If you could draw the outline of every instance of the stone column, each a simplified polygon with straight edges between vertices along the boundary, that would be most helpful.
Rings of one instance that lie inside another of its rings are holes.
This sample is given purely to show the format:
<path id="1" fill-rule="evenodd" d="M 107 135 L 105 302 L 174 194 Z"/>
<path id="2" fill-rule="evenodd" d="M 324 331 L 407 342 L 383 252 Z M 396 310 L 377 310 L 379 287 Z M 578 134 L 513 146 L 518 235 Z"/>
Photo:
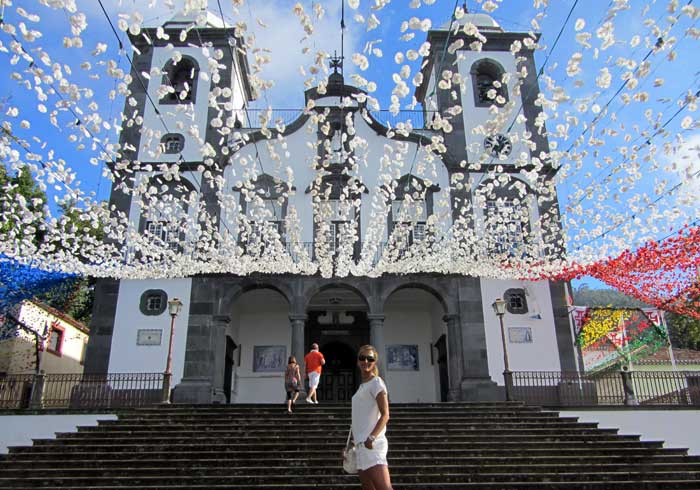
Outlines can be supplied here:
<path id="1" fill-rule="evenodd" d="M 448 370 L 449 384 L 448 401 L 458 401 L 461 397 L 462 363 L 462 350 L 461 352 L 462 340 L 461 331 L 459 321 L 459 315 L 455 314 L 448 314 L 443 317 L 443 320 L 447 325 Z"/>
<path id="2" fill-rule="evenodd" d="M 385 377 L 385 359 L 386 353 L 383 328 L 385 316 L 382 314 L 367 314 L 370 326 L 370 344 L 374 346 L 378 352 L 379 358 L 378 368 L 381 376 Z"/>
<path id="3" fill-rule="evenodd" d="M 297 362 L 303 371 L 303 361 L 305 353 L 304 342 L 304 333 L 305 323 L 309 316 L 301 314 L 303 315 L 290 315 L 289 317 L 291 325 L 291 355 L 295 356 Z"/>
<path id="4" fill-rule="evenodd" d="M 213 317 L 210 332 L 210 343 L 213 354 L 213 371 L 212 375 L 213 383 L 213 387 L 212 402 L 226 404 L 226 395 L 224 392 L 224 377 L 225 365 L 226 343 L 226 332 L 230 319 L 228 315 L 218 315 Z"/>

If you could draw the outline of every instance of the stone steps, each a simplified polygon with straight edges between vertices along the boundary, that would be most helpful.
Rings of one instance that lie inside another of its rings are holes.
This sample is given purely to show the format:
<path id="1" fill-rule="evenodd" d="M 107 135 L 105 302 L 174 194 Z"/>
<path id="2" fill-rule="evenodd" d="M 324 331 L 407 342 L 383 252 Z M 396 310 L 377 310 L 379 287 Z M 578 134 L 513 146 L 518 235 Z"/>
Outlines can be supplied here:
<path id="1" fill-rule="evenodd" d="M 476 490 L 625 490 L 698 490 L 698 484 L 696 480 L 685 481 L 675 480 L 666 481 L 662 480 L 655 481 L 621 480 L 615 481 L 612 486 L 609 480 L 575 482 L 567 482 L 550 481 L 542 482 L 500 482 L 482 483 L 464 482 L 452 483 L 448 482 L 434 483 L 401 483 L 399 488 L 393 481 L 395 490 L 451 490 L 455 489 Z M 304 490 L 309 489 L 358 490 L 357 477 L 348 478 L 348 483 L 334 483 L 331 488 L 325 483 L 319 483 L 312 481 L 307 481 L 302 484 L 295 484 L 279 483 L 246 485 L 245 489 L 258 490 Z M 233 484 L 214 485 L 210 484 L 201 485 L 189 483 L 184 485 L 159 485 L 141 484 L 138 488 L 145 490 L 241 490 L 240 486 Z M 92 485 L 89 490 L 121 490 L 124 486 L 114 486 Z M 85 490 L 86 487 L 64 486 L 62 490 Z M 38 487 L 32 486 L 13 487 L 17 490 L 28 490 Z"/>
<path id="2" fill-rule="evenodd" d="M 56 439 L 37 439 L 31 447 L 11 448 L 9 454 L 0 460 L 0 489 L 40 488 L 106 490 L 130 488 L 174 490 L 185 489 L 358 489 L 357 476 L 344 474 L 340 466 L 340 454 L 350 422 L 350 409 L 344 405 L 299 406 L 293 415 L 287 415 L 279 405 L 211 406 L 171 405 L 130 410 L 119 414 L 119 420 L 101 421 L 96 427 L 80 428 L 76 433 L 59 433 Z M 700 457 L 688 457 L 684 449 L 664 449 L 660 441 L 640 441 L 638 436 L 622 436 L 614 429 L 600 429 L 596 425 L 517 403 L 393 404 L 388 435 L 390 442 L 389 462 L 395 489 L 559 489 L 566 490 L 633 489 L 700 489 Z"/>
<path id="3" fill-rule="evenodd" d="M 199 474 L 191 469 L 186 476 L 172 473 L 168 477 L 160 474 L 150 476 L 126 474 L 112 477 L 86 476 L 53 477 L 47 476 L 0 477 L 3 488 L 29 487 L 44 486 L 47 481 L 51 482 L 50 488 L 62 488 L 67 487 L 90 488 L 97 486 L 117 486 L 142 488 L 155 485 L 163 486 L 182 485 L 227 485 L 240 488 L 248 488 L 257 485 L 283 484 L 296 486 L 301 489 L 307 481 L 312 480 L 317 483 L 325 483 L 330 489 L 335 484 L 352 482 L 357 486 L 357 477 L 352 475 L 334 474 L 324 474 L 318 471 L 303 473 L 284 468 L 280 474 L 265 470 L 264 474 L 246 475 L 227 474 L 219 476 L 213 476 L 207 473 L 207 469 L 202 469 Z M 590 481 L 608 481 L 610 488 L 617 488 L 617 480 L 627 480 L 631 475 L 630 471 L 603 472 L 597 471 L 582 471 L 573 469 L 568 472 L 512 473 L 505 470 L 497 473 L 471 472 L 457 470 L 449 472 L 441 470 L 439 474 L 410 472 L 392 474 L 392 482 L 399 489 L 406 483 L 434 483 L 437 477 L 441 483 L 500 483 L 517 481 L 530 483 L 546 481 L 568 482 L 574 484 Z M 635 471 L 636 476 L 648 482 L 695 481 L 696 489 L 700 478 L 700 471 Z M 669 488 L 677 488 L 672 484 Z"/>
<path id="4" fill-rule="evenodd" d="M 227 467 L 269 468 L 279 461 L 279 455 L 271 455 L 266 452 L 259 452 L 245 457 L 239 454 L 225 455 L 215 453 L 196 458 L 178 454 L 167 454 L 163 458 L 143 457 L 135 458 L 131 455 L 124 455 L 123 459 L 112 458 L 106 459 L 90 453 L 79 454 L 77 458 L 72 459 L 66 455 L 56 455 L 38 460 L 31 458 L 21 459 L 15 458 L 11 461 L 0 461 L 0 470 L 5 475 L 10 475 L 4 470 L 26 470 L 27 461 L 31 461 L 34 470 L 55 470 L 60 460 L 62 466 L 70 469 L 87 468 L 99 471 L 95 468 L 151 468 L 162 467 L 165 458 L 171 467 L 210 467 L 218 463 L 225 463 Z M 563 455 L 545 455 L 519 456 L 515 454 L 506 456 L 456 456 L 452 453 L 436 455 L 445 466 L 462 465 L 466 466 L 481 465 L 560 465 L 579 464 L 581 454 Z M 647 464 L 650 453 L 635 453 L 620 455 L 586 455 L 586 464 L 604 465 Z M 337 458 L 329 458 L 327 454 L 300 455 L 296 451 L 286 454 L 284 460 L 292 467 L 302 466 L 313 467 L 337 466 Z M 392 467 L 428 466 L 434 462 L 435 456 L 417 457 L 407 452 L 389 458 Z M 654 459 L 654 465 L 664 464 L 668 465 L 700 462 L 700 456 L 684 456 L 680 454 L 672 454 L 658 453 Z"/>

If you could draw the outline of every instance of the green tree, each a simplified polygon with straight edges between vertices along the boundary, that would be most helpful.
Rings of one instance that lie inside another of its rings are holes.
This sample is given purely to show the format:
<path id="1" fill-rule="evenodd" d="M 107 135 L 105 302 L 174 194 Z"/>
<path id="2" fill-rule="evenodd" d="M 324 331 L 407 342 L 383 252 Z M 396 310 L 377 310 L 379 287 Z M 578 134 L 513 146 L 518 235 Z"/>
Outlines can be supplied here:
<path id="1" fill-rule="evenodd" d="M 672 342 L 673 347 L 692 349 L 695 350 L 700 350 L 700 320 L 687 316 L 683 316 L 670 312 L 665 314 Z"/>

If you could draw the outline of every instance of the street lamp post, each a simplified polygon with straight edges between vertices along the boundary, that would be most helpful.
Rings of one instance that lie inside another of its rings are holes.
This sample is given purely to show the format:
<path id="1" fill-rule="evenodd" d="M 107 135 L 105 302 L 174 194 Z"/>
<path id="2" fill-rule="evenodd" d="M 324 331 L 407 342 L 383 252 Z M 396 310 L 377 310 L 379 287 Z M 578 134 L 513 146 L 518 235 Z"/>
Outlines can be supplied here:
<path id="1" fill-rule="evenodd" d="M 505 393 L 507 402 L 511 400 L 511 393 L 510 386 L 512 383 L 512 373 L 509 368 L 509 364 L 505 334 L 503 317 L 504 317 L 506 310 L 506 302 L 501 298 L 497 298 L 492 305 L 493 310 L 499 318 L 503 349 L 504 367 L 504 373 Z"/>
<path id="2" fill-rule="evenodd" d="M 174 298 L 168 302 L 168 310 L 171 317 L 171 321 L 169 339 L 167 358 L 163 382 L 162 403 L 170 403 L 170 397 L 172 373 L 172 353 L 174 334 L 174 327 L 175 319 L 180 312 L 183 304 L 178 298 Z"/>

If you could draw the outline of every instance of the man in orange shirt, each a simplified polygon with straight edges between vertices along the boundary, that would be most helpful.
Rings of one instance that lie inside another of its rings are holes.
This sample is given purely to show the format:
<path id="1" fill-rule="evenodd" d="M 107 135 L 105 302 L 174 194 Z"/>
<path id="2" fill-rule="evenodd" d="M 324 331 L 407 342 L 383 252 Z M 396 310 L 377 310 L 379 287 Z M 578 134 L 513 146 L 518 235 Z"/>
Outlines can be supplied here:
<path id="1" fill-rule="evenodd" d="M 313 342 L 311 350 L 304 358 L 305 368 L 306 374 L 309 380 L 309 392 L 305 402 L 309 403 L 318 404 L 316 391 L 318 386 L 322 370 L 322 366 L 326 363 L 323 354 L 319 352 L 319 345 Z"/>

